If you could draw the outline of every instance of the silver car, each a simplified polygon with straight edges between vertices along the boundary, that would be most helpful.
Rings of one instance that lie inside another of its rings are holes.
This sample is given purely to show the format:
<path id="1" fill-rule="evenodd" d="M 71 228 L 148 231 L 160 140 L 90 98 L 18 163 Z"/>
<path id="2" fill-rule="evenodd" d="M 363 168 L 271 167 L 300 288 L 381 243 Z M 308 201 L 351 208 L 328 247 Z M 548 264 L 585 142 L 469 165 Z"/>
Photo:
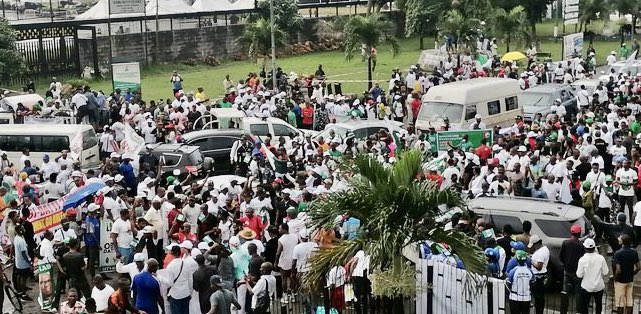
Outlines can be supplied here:
<path id="1" fill-rule="evenodd" d="M 546 84 L 544 85 L 538 85 L 523 91 L 519 96 L 519 102 L 522 104 L 524 112 L 524 120 L 528 122 L 532 121 L 536 115 L 540 113 L 544 118 L 552 112 L 551 108 L 556 99 L 560 99 L 568 115 L 575 115 L 578 111 L 575 92 L 571 86 L 560 84 Z"/>

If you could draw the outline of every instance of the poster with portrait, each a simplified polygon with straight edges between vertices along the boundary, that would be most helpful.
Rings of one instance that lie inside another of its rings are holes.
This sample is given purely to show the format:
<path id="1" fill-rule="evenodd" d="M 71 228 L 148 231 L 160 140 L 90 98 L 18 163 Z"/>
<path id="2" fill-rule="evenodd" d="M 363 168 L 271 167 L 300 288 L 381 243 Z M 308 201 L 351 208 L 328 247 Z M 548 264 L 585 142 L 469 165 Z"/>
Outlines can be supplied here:
<path id="1" fill-rule="evenodd" d="M 55 280 L 53 272 L 53 268 L 54 264 L 47 262 L 41 262 L 38 266 L 38 283 L 39 291 L 38 302 L 40 306 L 42 311 L 46 311 L 54 309 L 53 302 L 54 304 L 54 294 Z"/>

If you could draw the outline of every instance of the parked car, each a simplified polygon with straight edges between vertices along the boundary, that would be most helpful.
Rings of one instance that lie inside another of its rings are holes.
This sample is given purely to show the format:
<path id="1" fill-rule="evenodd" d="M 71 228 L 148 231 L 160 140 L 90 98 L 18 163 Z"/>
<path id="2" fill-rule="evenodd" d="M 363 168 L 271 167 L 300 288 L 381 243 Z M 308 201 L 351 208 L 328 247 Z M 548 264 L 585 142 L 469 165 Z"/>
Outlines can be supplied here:
<path id="1" fill-rule="evenodd" d="M 149 144 L 152 150 L 151 151 L 159 160 L 162 166 L 161 169 L 161 175 L 165 177 L 171 174 L 175 169 L 177 169 L 184 173 L 190 169 L 194 169 L 200 176 L 212 169 L 213 161 L 210 157 L 204 157 L 199 147 L 182 144 Z M 140 154 L 146 154 L 145 149 Z"/>
<path id="2" fill-rule="evenodd" d="M 600 81 L 607 82 L 609 81 L 610 74 L 613 73 L 617 75 L 621 73 L 628 73 L 631 77 L 635 77 L 639 73 L 641 73 L 641 60 L 635 60 L 632 62 L 625 61 L 619 61 L 609 66 L 605 71 L 601 71 L 601 75 L 599 78 Z"/>
<path id="3" fill-rule="evenodd" d="M 190 132 L 183 135 L 183 140 L 185 144 L 197 146 L 205 157 L 212 158 L 213 162 L 213 170 L 215 175 L 224 175 L 233 174 L 234 170 L 230 160 L 230 152 L 235 142 L 242 138 L 245 138 L 254 143 L 254 137 L 248 134 L 246 131 L 237 129 L 207 129 L 205 130 Z"/>
<path id="4" fill-rule="evenodd" d="M 565 106 L 567 114 L 571 115 L 575 115 L 578 111 L 575 93 L 571 86 L 560 84 L 545 84 L 535 86 L 523 91 L 519 97 L 519 102 L 523 105 L 524 115 L 524 120 L 527 122 L 532 121 L 536 114 L 541 113 L 544 118 L 552 112 L 551 107 L 556 99 L 560 99 L 563 106 Z"/>
<path id="5" fill-rule="evenodd" d="M 321 137 L 326 140 L 332 137 L 331 134 L 332 132 L 338 137 L 344 140 L 345 138 L 365 139 L 383 129 L 390 131 L 400 131 L 403 124 L 400 122 L 395 121 L 373 120 L 352 120 L 345 122 L 326 125 L 324 130 L 312 136 L 312 140 L 318 141 Z"/>
<path id="6" fill-rule="evenodd" d="M 570 237 L 570 227 L 575 224 L 582 226 L 582 237 L 589 237 L 593 235 L 593 230 L 590 222 L 585 216 L 584 208 L 564 204 L 544 199 L 538 199 L 518 197 L 481 197 L 469 201 L 469 208 L 473 213 L 482 218 L 497 230 L 502 230 L 505 225 L 510 224 L 517 234 L 523 232 L 522 223 L 527 220 L 532 223 L 531 234 L 540 236 L 544 245 L 550 249 L 550 261 L 548 265 L 548 273 L 552 274 L 554 280 L 562 280 L 563 272 L 559 257 L 562 242 Z"/>
<path id="7" fill-rule="evenodd" d="M 570 84 L 573 88 L 575 92 L 575 94 L 579 91 L 581 86 L 585 86 L 589 96 L 591 97 L 594 93 L 598 85 L 604 85 L 603 82 L 598 79 L 581 79 L 583 80 L 578 80 Z"/>

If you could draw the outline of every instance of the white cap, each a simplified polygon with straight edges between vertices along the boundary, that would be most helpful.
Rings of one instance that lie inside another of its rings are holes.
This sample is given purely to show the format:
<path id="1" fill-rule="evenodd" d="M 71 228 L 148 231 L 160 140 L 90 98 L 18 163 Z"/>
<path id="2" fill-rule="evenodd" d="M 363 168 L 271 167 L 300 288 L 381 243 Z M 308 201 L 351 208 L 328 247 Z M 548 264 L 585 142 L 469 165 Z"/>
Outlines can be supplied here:
<path id="1" fill-rule="evenodd" d="M 496 144 L 495 143 L 492 147 L 493 152 L 494 151 L 498 151 L 502 150 L 502 147 L 500 145 Z"/>
<path id="2" fill-rule="evenodd" d="M 114 177 L 114 181 L 117 182 L 119 182 L 123 180 L 125 178 L 120 174 L 116 174 Z"/>
<path id="3" fill-rule="evenodd" d="M 174 176 L 179 176 L 181 173 L 179 169 L 174 169 L 172 173 Z"/>
<path id="4" fill-rule="evenodd" d="M 556 102 L 561 103 L 561 99 L 560 98 L 556 98 L 555 101 Z"/>
<path id="5" fill-rule="evenodd" d="M 209 249 L 209 245 L 208 244 L 204 242 L 200 242 L 200 244 L 199 242 L 197 248 L 201 250 L 207 250 Z"/>
<path id="6" fill-rule="evenodd" d="M 133 258 L 134 262 L 144 262 L 146 259 L 144 255 L 145 254 L 140 253 L 136 253 Z"/>
<path id="7" fill-rule="evenodd" d="M 613 49 L 613 52 L 612 50 L 610 54 L 615 55 L 616 55 L 616 53 Z"/>
<path id="8" fill-rule="evenodd" d="M 155 182 L 155 179 L 154 179 L 150 177 L 146 177 L 143 181 L 144 184 L 149 184 Z"/>
<path id="9" fill-rule="evenodd" d="M 476 114 L 474 118 L 477 119 L 481 119 L 481 115 L 480 114 Z"/>
<path id="10" fill-rule="evenodd" d="M 219 191 L 215 189 L 211 191 L 209 192 L 211 193 L 209 193 L 211 197 L 218 197 L 219 193 Z"/>
<path id="11" fill-rule="evenodd" d="M 286 188 L 282 190 L 282 193 L 287 194 L 291 194 L 292 191 L 290 190 L 292 189 Z"/>
<path id="12" fill-rule="evenodd" d="M 94 203 L 90 203 L 92 204 L 89 204 L 87 208 L 88 212 L 94 212 L 100 208 L 100 206 Z"/>
<path id="13" fill-rule="evenodd" d="M 520 147 L 519 145 L 518 152 L 527 152 L 527 148 L 525 146 L 521 145 Z"/>
<path id="14" fill-rule="evenodd" d="M 72 178 L 75 177 L 83 177 L 83 173 L 79 171 L 73 171 L 71 176 Z"/>
<path id="15" fill-rule="evenodd" d="M 114 152 L 113 151 L 110 155 L 110 158 L 119 158 L 121 157 L 118 153 Z"/>
<path id="16" fill-rule="evenodd" d="M 190 241 L 186 240 L 179 244 L 179 247 L 182 248 L 190 250 L 193 248 L 193 243 Z"/>
<path id="17" fill-rule="evenodd" d="M 165 250 L 169 251 L 175 246 L 180 246 L 176 243 L 170 243 L 169 245 L 165 247 Z"/>
<path id="18" fill-rule="evenodd" d="M 584 240 L 583 246 L 588 249 L 591 249 L 595 248 L 596 245 L 594 240 L 591 238 L 586 238 L 588 239 Z"/>

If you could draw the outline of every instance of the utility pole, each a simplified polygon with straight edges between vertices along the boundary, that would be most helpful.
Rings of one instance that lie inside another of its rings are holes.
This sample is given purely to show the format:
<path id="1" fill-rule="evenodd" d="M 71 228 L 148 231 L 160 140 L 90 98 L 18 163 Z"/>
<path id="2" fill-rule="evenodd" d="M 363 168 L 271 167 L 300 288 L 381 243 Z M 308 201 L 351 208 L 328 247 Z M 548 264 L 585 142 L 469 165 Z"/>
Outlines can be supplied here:
<path id="1" fill-rule="evenodd" d="M 156 23 L 155 42 L 156 54 L 155 63 L 159 64 L 160 54 L 159 34 L 159 0 L 156 0 L 156 8 L 155 17 Z"/>
<path id="2" fill-rule="evenodd" d="M 274 12 L 274 0 L 270 0 L 270 17 L 271 39 L 271 52 L 272 80 L 273 90 L 275 91 L 277 90 L 276 69 L 276 48 L 275 35 Z"/>

